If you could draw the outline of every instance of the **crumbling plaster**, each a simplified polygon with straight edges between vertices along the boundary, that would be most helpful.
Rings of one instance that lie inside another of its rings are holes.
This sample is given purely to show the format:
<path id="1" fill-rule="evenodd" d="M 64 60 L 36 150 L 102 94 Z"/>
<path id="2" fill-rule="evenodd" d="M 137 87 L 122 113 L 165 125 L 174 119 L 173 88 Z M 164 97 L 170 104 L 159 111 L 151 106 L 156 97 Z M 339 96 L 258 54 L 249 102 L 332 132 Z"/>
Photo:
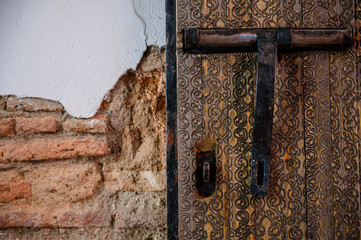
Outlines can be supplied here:
<path id="1" fill-rule="evenodd" d="M 76 117 L 86 118 L 94 115 L 107 92 L 112 88 L 119 78 L 129 69 L 135 69 L 148 45 L 165 46 L 165 0 L 33 0 L 0 0 L 0 95 L 12 95 L 44 98 L 59 101 L 63 104 L 67 112 Z"/>

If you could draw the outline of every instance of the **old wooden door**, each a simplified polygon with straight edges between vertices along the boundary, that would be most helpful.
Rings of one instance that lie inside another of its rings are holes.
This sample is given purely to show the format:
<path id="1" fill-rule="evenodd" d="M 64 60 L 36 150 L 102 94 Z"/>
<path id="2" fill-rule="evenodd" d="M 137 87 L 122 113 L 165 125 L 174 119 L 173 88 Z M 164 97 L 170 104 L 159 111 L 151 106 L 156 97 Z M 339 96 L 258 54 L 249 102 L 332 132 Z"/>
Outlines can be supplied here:
<path id="1" fill-rule="evenodd" d="M 357 40 L 354 46 L 346 51 L 306 51 L 294 53 L 279 53 L 275 84 L 273 131 L 269 193 L 266 197 L 258 198 L 250 194 L 250 166 L 257 53 L 208 54 L 186 54 L 180 48 L 177 52 L 177 129 L 178 193 L 178 239 L 360 239 L 360 93 L 360 65 Z M 360 25 L 361 3 L 348 0 L 283 0 L 279 1 L 269 0 L 177 0 L 176 5 L 176 29 L 179 34 L 186 27 L 194 26 L 204 28 L 271 28 L 289 26 L 296 28 L 328 28 L 353 27 L 358 41 Z M 215 148 L 217 167 L 216 190 L 210 197 L 200 197 L 195 186 L 196 151 L 208 150 Z"/>

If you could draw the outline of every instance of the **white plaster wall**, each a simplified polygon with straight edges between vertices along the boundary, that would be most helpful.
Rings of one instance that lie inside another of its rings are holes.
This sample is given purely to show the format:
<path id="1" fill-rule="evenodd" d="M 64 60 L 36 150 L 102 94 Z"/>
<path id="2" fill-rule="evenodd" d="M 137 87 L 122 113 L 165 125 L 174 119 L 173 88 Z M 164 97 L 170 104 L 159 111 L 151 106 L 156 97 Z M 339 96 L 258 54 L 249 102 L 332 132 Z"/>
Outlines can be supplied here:
<path id="1" fill-rule="evenodd" d="M 164 0 L 4 0 L 0 0 L 0 95 L 13 95 L 45 98 L 60 101 L 68 112 L 77 117 L 90 117 L 95 114 L 104 96 L 114 85 L 121 75 L 131 68 L 135 69 L 148 45 L 157 45 L 161 46 L 165 44 L 165 20 Z"/>

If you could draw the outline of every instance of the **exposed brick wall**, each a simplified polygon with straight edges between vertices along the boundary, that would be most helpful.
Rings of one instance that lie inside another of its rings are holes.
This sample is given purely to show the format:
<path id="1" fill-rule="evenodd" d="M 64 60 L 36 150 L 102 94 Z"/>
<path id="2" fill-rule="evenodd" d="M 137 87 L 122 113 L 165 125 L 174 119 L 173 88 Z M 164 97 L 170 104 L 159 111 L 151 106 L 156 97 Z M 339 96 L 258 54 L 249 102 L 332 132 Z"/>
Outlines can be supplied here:
<path id="1" fill-rule="evenodd" d="M 96 116 L 89 119 L 77 119 L 67 114 L 60 103 L 48 100 L 35 98 L 19 98 L 15 96 L 0 96 L 0 239 L 159 239 L 165 239 L 166 211 L 165 147 L 165 92 L 164 51 L 153 47 L 146 54 L 136 71 L 130 71 L 120 79 L 114 88 L 104 99 Z"/>

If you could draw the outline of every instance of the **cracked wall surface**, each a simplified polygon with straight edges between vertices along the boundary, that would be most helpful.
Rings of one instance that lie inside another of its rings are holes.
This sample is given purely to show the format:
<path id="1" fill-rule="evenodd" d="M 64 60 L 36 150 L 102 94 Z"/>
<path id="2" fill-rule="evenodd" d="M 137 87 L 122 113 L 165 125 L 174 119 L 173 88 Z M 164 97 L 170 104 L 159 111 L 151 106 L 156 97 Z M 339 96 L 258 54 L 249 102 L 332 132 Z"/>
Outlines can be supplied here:
<path id="1" fill-rule="evenodd" d="M 0 239 L 55 239 L 79 240 L 98 239 L 157 240 L 166 238 L 166 206 L 165 147 L 166 124 L 165 113 L 165 91 L 164 48 L 149 47 L 136 70 L 130 70 L 120 78 L 101 104 L 95 116 L 87 119 L 75 118 L 68 113 L 59 102 L 38 98 L 11 96 L 0 96 Z"/>
<path id="2" fill-rule="evenodd" d="M 32 0 L 2 0 L 0 4 L 0 239 L 75 239 L 98 239 L 157 240 L 166 238 L 165 115 L 165 78 L 164 47 L 165 41 L 164 0 Z"/>
<path id="3" fill-rule="evenodd" d="M 165 1 L 161 0 L 133 0 L 133 6 L 137 15 L 141 20 L 144 24 L 145 28 L 144 32 L 146 40 L 146 44 L 149 46 L 154 45 L 161 46 L 165 45 Z"/>
<path id="4" fill-rule="evenodd" d="M 165 0 L 110 0 L 106 1 L 98 0 L 52 0 L 48 1 L 36 0 L 32 1 L 20 0 L 2 0 L 0 6 L 0 95 L 15 95 L 23 97 L 34 97 L 50 99 L 62 103 L 66 111 L 75 117 L 80 117 L 84 118 L 93 116 L 109 90 L 114 86 L 119 77 L 129 69 L 135 69 L 148 45 L 165 46 L 165 19 L 164 8 Z"/>

